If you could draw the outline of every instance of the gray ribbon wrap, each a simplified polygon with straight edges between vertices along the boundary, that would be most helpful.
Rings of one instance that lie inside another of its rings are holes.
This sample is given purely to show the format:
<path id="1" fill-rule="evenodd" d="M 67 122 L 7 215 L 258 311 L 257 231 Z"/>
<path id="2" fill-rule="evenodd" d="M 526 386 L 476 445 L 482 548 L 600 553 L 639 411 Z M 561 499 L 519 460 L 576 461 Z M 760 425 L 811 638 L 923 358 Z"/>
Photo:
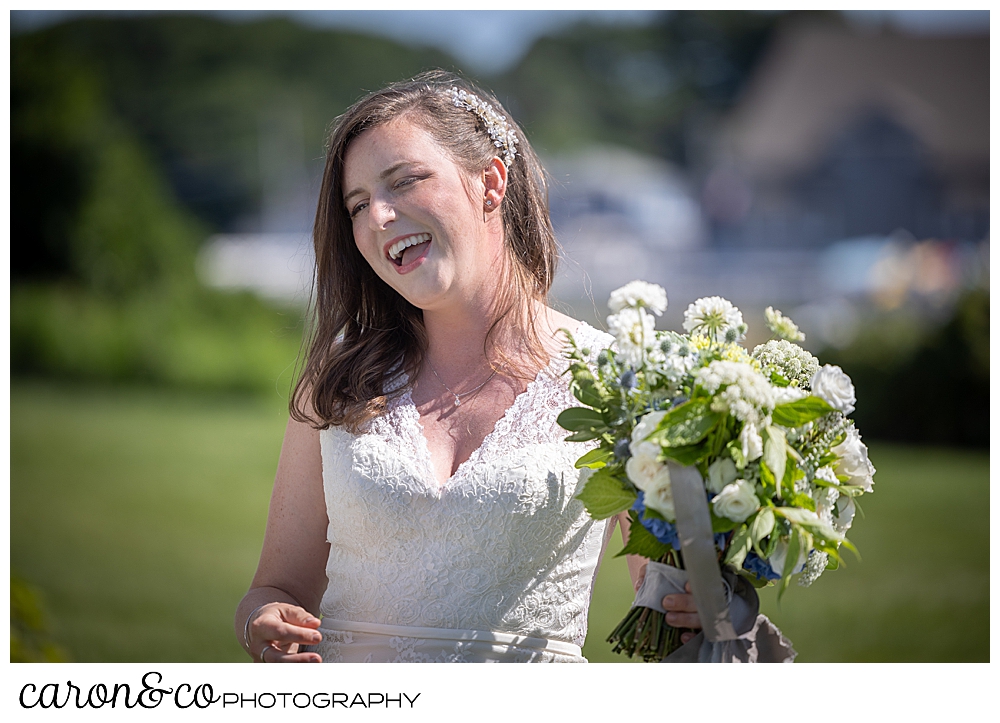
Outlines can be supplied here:
<path id="1" fill-rule="evenodd" d="M 689 582 L 703 627 L 702 631 L 660 662 L 792 662 L 796 654 L 790 643 L 764 615 L 758 614 L 759 600 L 755 589 L 744 579 L 729 571 L 720 571 L 703 480 L 697 469 L 668 461 L 679 538 L 686 570 L 655 562 L 649 563 L 643 584 L 637 593 L 634 604 L 665 612 L 661 603 L 665 595 L 685 592 L 685 583 Z"/>

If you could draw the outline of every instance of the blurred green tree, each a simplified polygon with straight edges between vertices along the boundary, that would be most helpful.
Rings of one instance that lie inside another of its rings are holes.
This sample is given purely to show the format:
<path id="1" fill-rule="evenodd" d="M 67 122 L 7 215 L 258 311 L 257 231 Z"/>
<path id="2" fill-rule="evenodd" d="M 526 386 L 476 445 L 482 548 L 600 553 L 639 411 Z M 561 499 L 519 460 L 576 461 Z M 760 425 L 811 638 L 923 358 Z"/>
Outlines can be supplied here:
<path id="1" fill-rule="evenodd" d="M 883 440 L 986 448 L 989 444 L 989 292 L 982 287 L 966 292 L 959 300 L 951 317 L 943 324 L 927 330 L 921 322 L 884 316 L 871 320 L 848 348 L 823 350 L 819 355 L 824 362 L 839 365 L 852 377 L 860 403 L 853 415 L 858 427 L 867 437 Z"/>
<path id="2" fill-rule="evenodd" d="M 29 662 L 66 662 L 70 659 L 64 648 L 53 641 L 41 592 L 16 574 L 10 574 L 10 663 Z"/>

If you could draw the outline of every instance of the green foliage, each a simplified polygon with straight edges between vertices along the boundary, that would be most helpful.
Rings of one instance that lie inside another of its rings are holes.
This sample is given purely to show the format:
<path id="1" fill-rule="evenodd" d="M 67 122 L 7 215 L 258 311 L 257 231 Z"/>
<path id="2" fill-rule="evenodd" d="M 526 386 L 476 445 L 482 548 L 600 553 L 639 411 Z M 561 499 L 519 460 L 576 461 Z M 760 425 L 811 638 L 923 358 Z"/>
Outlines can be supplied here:
<path id="1" fill-rule="evenodd" d="M 11 369 L 14 376 L 46 376 L 107 382 L 135 382 L 269 393 L 288 391 L 302 338 L 301 311 L 272 309 L 249 294 L 229 295 L 204 291 L 181 297 L 160 286 L 122 299 L 103 297 L 69 285 L 21 285 L 11 288 Z"/>
<path id="2" fill-rule="evenodd" d="M 761 541 L 773 532 L 775 524 L 775 516 L 773 510 L 769 507 L 763 507 L 749 522 L 749 535 L 753 548 L 759 557 L 766 560 L 766 556 L 761 546 Z"/>
<path id="3" fill-rule="evenodd" d="M 663 544 L 638 521 L 638 514 L 634 511 L 630 511 L 631 524 L 629 528 L 629 541 L 616 556 L 635 555 L 654 560 L 659 560 L 673 550 L 671 546 Z"/>
<path id="4" fill-rule="evenodd" d="M 583 488 L 576 496 L 584 505 L 589 515 L 595 519 L 604 519 L 612 516 L 632 506 L 637 498 L 636 493 L 614 473 L 608 467 L 597 470 L 590 475 Z"/>
<path id="5" fill-rule="evenodd" d="M 663 418 L 650 438 L 666 447 L 687 447 L 701 442 L 720 420 L 721 415 L 710 410 L 709 406 L 711 399 L 695 398 L 687 401 L 671 409 Z"/>
<path id="6" fill-rule="evenodd" d="M 776 480 L 785 478 L 787 455 L 787 444 L 784 433 L 773 426 L 768 426 L 764 431 L 764 439 L 763 462 Z"/>
<path id="7" fill-rule="evenodd" d="M 772 419 L 775 424 L 787 427 L 797 427 L 817 419 L 834 410 L 827 402 L 819 397 L 811 395 L 798 400 L 778 405 L 774 408 Z"/>
<path id="8" fill-rule="evenodd" d="M 65 662 L 69 660 L 67 652 L 60 646 L 52 641 L 48 619 L 40 590 L 12 572 L 10 576 L 10 663 L 37 662 Z"/>
<path id="9" fill-rule="evenodd" d="M 607 428 L 601 414 L 588 408 L 574 407 L 565 410 L 559 414 L 556 420 L 558 424 L 569 431 L 591 431 L 593 430 L 602 431 Z"/>
<path id="10" fill-rule="evenodd" d="M 585 467 L 596 469 L 604 467 L 613 456 L 611 451 L 604 448 L 598 447 L 588 452 L 579 458 L 575 463 L 575 467 L 579 469 Z"/>
<path id="11" fill-rule="evenodd" d="M 744 561 L 753 544 L 749 527 L 745 523 L 736 530 L 731 539 L 723 561 L 724 564 L 729 565 L 737 569 L 741 569 Z"/>
<path id="12" fill-rule="evenodd" d="M 136 134 L 112 109 L 93 58 L 80 57 L 65 45 L 48 43 L 41 37 L 16 38 L 12 52 L 12 173 L 20 181 L 12 187 L 12 235 L 18 242 L 11 248 L 13 280 L 69 278 L 93 292 L 121 296 L 169 280 L 193 283 L 194 245 L 207 234 L 174 200 L 173 193 Z"/>
<path id="13" fill-rule="evenodd" d="M 109 105 L 168 175 L 174 194 L 203 222 L 214 228 L 229 228 L 243 216 L 257 211 L 262 187 L 260 153 L 261 136 L 274 132 L 297 143 L 303 159 L 321 159 L 329 123 L 365 92 L 431 67 L 455 67 L 451 57 L 432 49 L 410 47 L 385 39 L 356 33 L 304 26 L 282 17 L 235 23 L 204 15 L 181 14 L 86 17 L 11 38 L 12 77 L 19 77 L 20 69 L 57 54 L 67 59 L 67 65 L 85 68 L 99 79 Z M 59 74 L 49 80 L 59 84 Z"/>
<path id="14" fill-rule="evenodd" d="M 586 365 L 580 362 L 573 362 L 570 366 L 570 371 L 572 378 L 570 385 L 570 392 L 582 403 L 597 409 L 605 408 L 604 396 L 606 392 L 601 387 Z"/>

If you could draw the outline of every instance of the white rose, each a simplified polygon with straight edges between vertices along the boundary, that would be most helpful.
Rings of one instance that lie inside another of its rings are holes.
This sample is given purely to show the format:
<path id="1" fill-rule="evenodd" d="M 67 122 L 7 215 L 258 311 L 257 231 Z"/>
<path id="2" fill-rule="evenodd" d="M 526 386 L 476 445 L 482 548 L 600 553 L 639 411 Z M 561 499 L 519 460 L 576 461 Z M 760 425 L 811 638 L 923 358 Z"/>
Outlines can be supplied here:
<path id="1" fill-rule="evenodd" d="M 846 495 L 841 495 L 838 500 L 834 509 L 833 526 L 836 531 L 842 534 L 846 533 L 851 526 L 856 509 L 855 504 L 852 498 Z"/>
<path id="2" fill-rule="evenodd" d="M 834 408 L 846 414 L 850 414 L 854 409 L 856 400 L 854 387 L 849 376 L 844 373 L 839 366 L 827 364 L 816 372 L 810 380 L 810 386 L 813 394 L 821 398 Z"/>
<path id="3" fill-rule="evenodd" d="M 773 552 L 768 561 L 773 572 L 778 575 L 783 575 L 784 567 L 788 552 L 788 542 L 784 539 L 780 539 L 777 543 Z M 808 551 L 800 548 L 799 558 L 792 574 L 798 573 L 804 568 L 808 555 Z"/>
<path id="4" fill-rule="evenodd" d="M 720 493 L 724 487 L 734 481 L 739 476 L 734 461 L 727 457 L 718 460 L 708 467 L 709 477 L 707 487 L 714 494 Z"/>
<path id="5" fill-rule="evenodd" d="M 633 442 L 630 446 L 631 456 L 625 466 L 627 477 L 640 489 L 645 490 L 662 466 L 658 459 L 661 450 L 658 444 L 651 442 Z"/>
<path id="6" fill-rule="evenodd" d="M 629 283 L 611 293 L 608 305 L 612 312 L 616 313 L 627 307 L 644 306 L 658 316 L 668 307 L 666 292 L 661 286 L 643 281 L 637 280 Z"/>
<path id="7" fill-rule="evenodd" d="M 746 461 L 749 462 L 757 459 L 763 455 L 763 442 L 761 437 L 755 426 L 750 423 L 746 423 L 740 433 L 739 437 L 742 447 L 742 452 Z"/>
<path id="8" fill-rule="evenodd" d="M 737 479 L 736 481 L 725 486 L 712 500 L 713 509 L 717 517 L 724 517 L 737 522 L 743 522 L 760 507 L 759 501 L 756 495 L 752 484 L 742 479 Z"/>
<path id="9" fill-rule="evenodd" d="M 661 467 L 648 483 L 644 490 L 644 502 L 645 506 L 658 512 L 672 523 L 676 518 L 670 477 L 667 465 L 661 465 Z"/>
<path id="10" fill-rule="evenodd" d="M 656 428 L 660 422 L 666 415 L 667 411 L 652 411 L 641 417 L 639 421 L 634 428 L 631 435 L 631 440 L 634 445 L 644 441 Z"/>
<path id="11" fill-rule="evenodd" d="M 836 470 L 840 474 L 845 475 L 849 478 L 848 484 L 861 486 L 867 492 L 871 492 L 873 487 L 873 481 L 872 477 L 876 470 L 869 460 L 867 447 L 862 443 L 860 435 L 853 425 L 848 428 L 846 440 L 830 450 L 839 457 Z"/>

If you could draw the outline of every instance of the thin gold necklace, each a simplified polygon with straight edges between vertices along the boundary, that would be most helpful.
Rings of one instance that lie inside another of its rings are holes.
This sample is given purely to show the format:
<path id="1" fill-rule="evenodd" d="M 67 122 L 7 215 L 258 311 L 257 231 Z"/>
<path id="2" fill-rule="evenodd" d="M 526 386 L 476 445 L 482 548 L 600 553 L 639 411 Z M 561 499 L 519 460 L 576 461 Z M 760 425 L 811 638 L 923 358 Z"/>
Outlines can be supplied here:
<path id="1" fill-rule="evenodd" d="M 437 372 L 432 363 L 428 359 L 428 364 L 431 368 L 432 372 L 445 389 L 454 397 L 454 406 L 457 407 L 461 405 L 461 397 L 469 396 L 482 389 L 497 373 L 498 369 L 495 368 L 489 377 L 481 384 L 474 389 L 460 394 L 455 393 L 443 380 Z"/>

